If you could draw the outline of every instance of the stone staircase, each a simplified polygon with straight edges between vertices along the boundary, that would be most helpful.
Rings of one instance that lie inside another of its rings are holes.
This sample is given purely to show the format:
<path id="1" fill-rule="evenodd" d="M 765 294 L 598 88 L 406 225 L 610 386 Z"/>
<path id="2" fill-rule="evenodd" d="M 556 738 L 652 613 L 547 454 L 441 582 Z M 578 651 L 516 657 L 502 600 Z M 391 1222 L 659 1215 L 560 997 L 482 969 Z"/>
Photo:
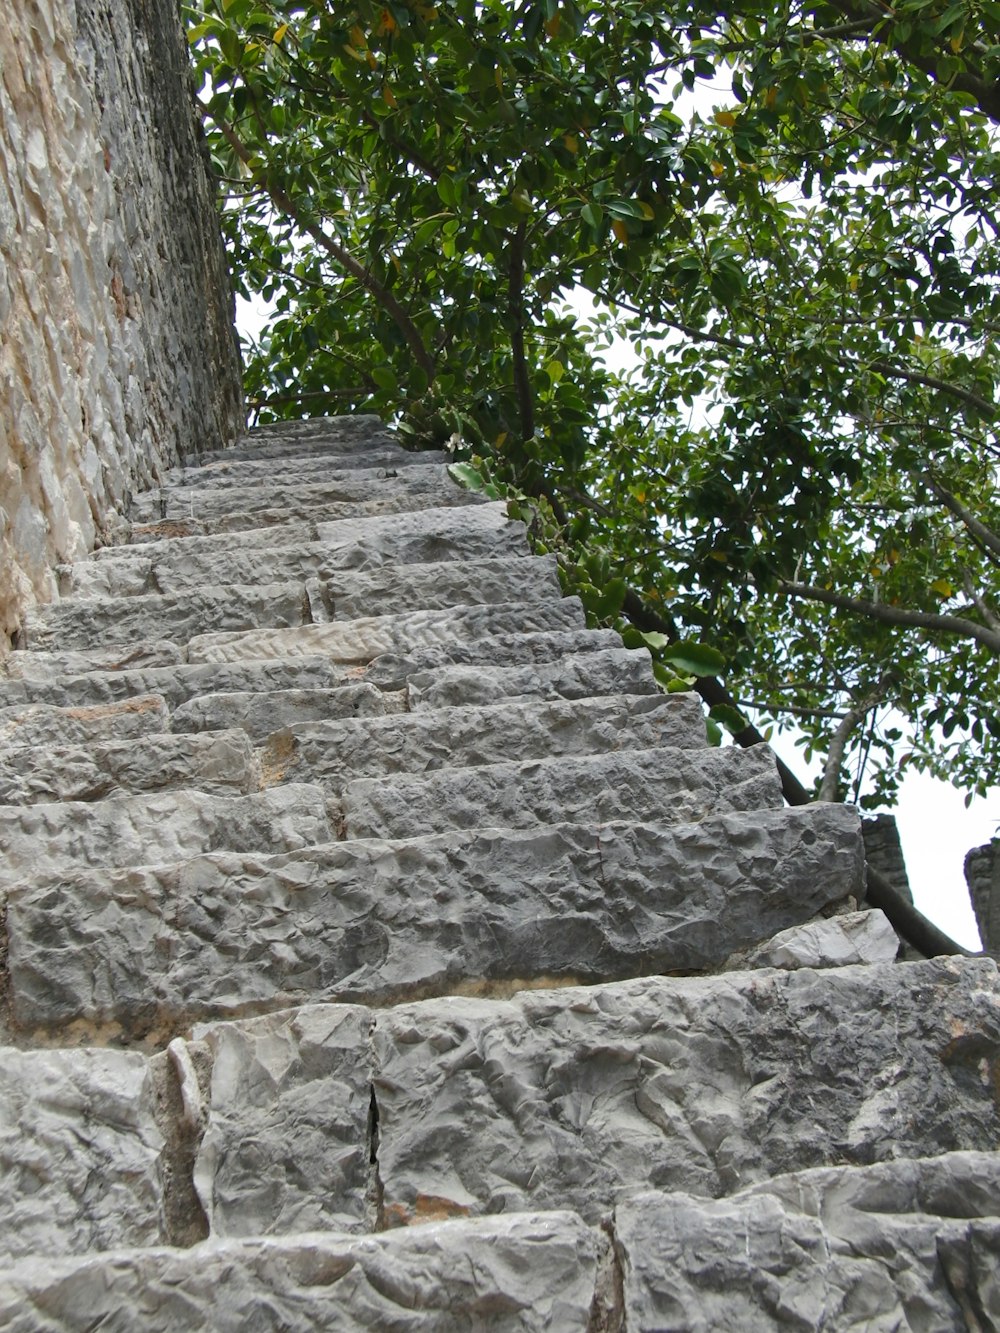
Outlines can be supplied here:
<path id="1" fill-rule="evenodd" d="M 596 1329 L 1000 1328 L 1000 985 L 987 958 L 896 963 L 897 942 L 882 914 L 863 911 L 864 861 L 857 812 L 841 805 L 784 809 L 771 753 L 709 748 L 697 698 L 658 693 L 647 656 L 586 625 L 578 602 L 561 597 L 553 560 L 531 556 L 522 526 L 450 483 L 441 455 L 405 453 L 371 417 L 267 427 L 132 502 L 130 541 L 61 571 L 62 601 L 32 613 L 0 685 L 0 892 L 5 904 L 0 1144 L 0 1328 L 16 1330 Z"/>

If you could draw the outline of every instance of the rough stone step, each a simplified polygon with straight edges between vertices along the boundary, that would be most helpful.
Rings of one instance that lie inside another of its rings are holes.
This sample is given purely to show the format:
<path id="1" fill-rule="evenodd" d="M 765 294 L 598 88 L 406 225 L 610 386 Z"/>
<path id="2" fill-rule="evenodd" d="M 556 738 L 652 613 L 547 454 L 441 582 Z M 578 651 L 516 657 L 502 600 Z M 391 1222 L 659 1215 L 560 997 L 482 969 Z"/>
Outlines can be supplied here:
<path id="1" fill-rule="evenodd" d="M 42 703 L 0 707 L 0 753 L 5 753 L 9 746 L 89 745 L 99 741 L 135 739 L 170 729 L 169 711 L 162 695 L 148 693 L 119 702 L 81 707 L 68 707 Z"/>
<path id="2" fill-rule="evenodd" d="M 504 505 L 492 504 L 460 509 L 431 509 L 386 520 L 378 518 L 346 522 L 348 532 L 336 540 L 315 541 L 315 534 L 270 546 L 247 546 L 238 535 L 226 534 L 213 538 L 180 538 L 134 547 L 105 548 L 93 559 L 60 568 L 60 591 L 66 597 L 129 596 L 144 592 L 172 592 L 182 587 L 223 582 L 251 583 L 272 581 L 276 569 L 284 570 L 282 577 L 312 577 L 324 570 L 330 578 L 345 570 L 377 569 L 385 565 L 419 564 L 521 557 L 529 554 L 523 524 L 507 521 Z"/>
<path id="3" fill-rule="evenodd" d="M 488 670 L 493 667 L 524 666 L 555 662 L 564 657 L 623 648 L 621 638 L 616 632 L 609 630 L 570 629 L 559 631 L 511 631 L 487 634 L 464 640 L 443 641 L 433 645 L 412 646 L 404 653 L 388 651 L 373 659 L 365 669 L 364 679 L 384 689 L 403 689 L 414 675 L 451 665 L 474 666 Z"/>
<path id="4" fill-rule="evenodd" d="M 239 726 L 253 740 L 264 742 L 278 730 L 308 722 L 369 718 L 403 714 L 406 707 L 404 691 L 386 692 L 364 683 L 343 684 L 336 689 L 304 688 L 252 693 L 248 692 L 217 693 L 198 696 L 180 705 L 170 718 L 171 729 L 177 733 L 211 732 Z"/>
<path id="5" fill-rule="evenodd" d="M 334 624 L 305 626 L 298 629 L 205 634 L 188 643 L 187 660 L 193 663 L 249 661 L 322 654 L 343 665 L 365 665 L 384 653 L 403 654 L 426 648 L 444 657 L 456 644 L 477 643 L 484 638 L 502 635 L 522 635 L 537 631 L 584 630 L 586 620 L 578 598 L 566 598 L 526 604 L 522 602 L 401 613 Z"/>
<path id="6" fill-rule="evenodd" d="M 391 469 L 374 472 L 363 468 L 355 481 L 347 474 L 318 481 L 285 480 L 284 476 L 254 485 L 164 487 L 135 496 L 128 517 L 134 523 L 193 519 L 211 522 L 234 514 L 286 510 L 290 513 L 328 509 L 330 519 L 366 514 L 403 512 L 428 507 L 475 505 L 483 502 L 481 498 L 460 488 L 450 477 L 445 467 L 435 465 L 404 468 L 394 475 Z"/>
<path id="7" fill-rule="evenodd" d="M 203 792 L 227 795 L 248 794 L 261 789 L 260 767 L 248 736 L 240 729 L 196 735 L 153 734 L 138 738 L 92 741 L 86 744 L 41 747 L 25 744 L 5 747 L 0 753 L 0 805 L 25 805 L 46 802 L 88 802 L 135 793 L 191 788 Z"/>
<path id="8" fill-rule="evenodd" d="M 424 773 L 439 769 L 461 770 L 460 784 L 468 767 L 512 761 L 537 760 L 549 756 L 585 755 L 664 746 L 694 748 L 707 747 L 703 713 L 698 698 L 694 694 L 619 696 L 573 701 L 508 700 L 494 705 L 349 721 L 302 723 L 274 734 L 260 752 L 264 772 L 282 780 L 319 782 L 336 791 L 358 778 Z"/>
<path id="9" fill-rule="evenodd" d="M 296 422 L 281 422 L 255 427 L 233 445 L 224 449 L 206 452 L 198 456 L 198 466 L 213 466 L 217 463 L 311 457 L 349 458 L 375 450 L 399 452 L 401 445 L 398 437 L 377 417 L 368 415 L 358 417 L 314 418 Z M 406 458 L 418 461 L 443 461 L 449 456 L 440 451 L 414 451 L 403 449 Z"/>
<path id="10" fill-rule="evenodd" d="M 286 852 L 326 842 L 332 838 L 323 792 L 317 787 L 297 784 L 247 796 L 219 796 L 191 790 L 122 796 L 94 802 L 45 803 L 27 806 L 0 805 L 0 888 L 27 876 L 64 875 L 86 867 L 112 867 L 176 861 L 212 850 Z"/>
<path id="11" fill-rule="evenodd" d="M 372 1091 L 377 1109 L 379 1223 L 386 1228 L 436 1218 L 564 1207 L 597 1224 L 613 1205 L 652 1188 L 716 1198 L 790 1171 L 935 1155 L 954 1147 L 990 1152 L 1000 1129 L 995 1087 L 982 1070 L 1000 1058 L 1000 983 L 992 960 L 946 958 L 920 963 L 789 971 L 748 971 L 703 978 L 648 978 L 586 988 L 523 992 L 506 1001 L 453 997 L 379 1011 L 314 1006 L 248 1021 L 194 1029 L 214 1060 L 205 1133 L 195 1165 L 195 1181 L 214 1235 L 266 1233 L 351 1214 L 363 1226 L 364 1194 L 351 1167 L 363 1157 Z"/>
<path id="12" fill-rule="evenodd" d="M 175 665 L 124 667 L 114 670 L 62 675 L 56 670 L 40 671 L 36 677 L 20 675 L 49 660 L 49 655 L 17 652 L 8 655 L 7 668 L 18 673 L 18 678 L 0 681 L 0 704 L 7 708 L 21 708 L 37 704 L 58 705 L 70 699 L 76 707 L 108 707 L 119 703 L 130 705 L 147 694 L 163 696 L 169 709 L 176 709 L 187 700 L 212 693 L 265 692 L 289 688 L 362 691 L 375 712 L 374 694 L 384 692 L 373 685 L 348 682 L 346 671 L 325 657 L 304 655 L 287 661 L 275 660 L 229 664 L 180 664 L 178 650 L 172 645 Z M 368 706 L 359 704 L 359 712 Z"/>
<path id="13" fill-rule="evenodd" d="M 857 810 L 833 805 L 721 815 L 688 826 L 562 825 L 544 829 L 462 831 L 398 842 L 352 840 L 283 855 L 218 853 L 178 862 L 117 870 L 73 870 L 52 878 L 36 874 L 11 888 L 8 909 L 11 1020 L 23 1031 L 59 1033 L 78 1023 L 106 1024 L 131 1039 L 164 1040 L 197 1017 L 240 1014 L 316 999 L 387 1001 L 449 991 L 536 984 L 543 978 L 596 981 L 651 972 L 720 967 L 730 955 L 864 891 L 864 859 Z"/>
<path id="14" fill-rule="evenodd" d="M 612 1229 L 623 1270 L 623 1297 L 630 1328 L 682 1328 L 758 1330 L 789 1328 L 836 1330 L 924 1328 L 942 1330 L 998 1327 L 1000 1309 L 1000 1153 L 956 1152 L 936 1157 L 884 1162 L 862 1167 L 828 1167 L 784 1175 L 717 1202 L 682 1194 L 646 1193 L 617 1206 Z"/>
<path id="15" fill-rule="evenodd" d="M 141 1054 L 116 1050 L 91 1049 L 32 1051 L 4 1048 L 0 1050 L 0 1128 L 0 1253 L 10 1256 L 38 1254 L 40 1267 L 47 1267 L 52 1256 L 127 1246 L 161 1245 L 171 1240 L 162 1179 L 172 1156 L 157 1118 L 156 1066 Z"/>
<path id="16" fill-rule="evenodd" d="M 688 824 L 718 813 L 781 807 L 782 793 L 774 756 L 766 745 L 744 750 L 733 748 L 692 751 L 666 748 L 580 756 L 566 755 L 528 762 L 491 764 L 472 769 L 450 767 L 429 776 L 352 780 L 342 789 L 342 811 L 346 837 L 410 838 L 426 833 L 487 827 L 529 828 L 561 823 L 629 821 Z"/>
<path id="17" fill-rule="evenodd" d="M 82 1329 L 135 1330 L 158 1333 L 198 1329 L 227 1333 L 313 1333 L 317 1330 L 489 1330 L 493 1333 L 531 1333 L 587 1329 L 599 1284 L 600 1258 L 608 1244 L 601 1233 L 570 1212 L 553 1212 L 463 1221 L 363 1237 L 333 1233 L 215 1243 L 192 1250 L 136 1249 L 82 1258 L 16 1263 L 0 1276 L 0 1325 L 9 1333 L 80 1333 Z"/>
<path id="18" fill-rule="evenodd" d="M 88 562 L 101 563 L 106 560 L 114 564 L 131 557 L 156 556 L 176 551 L 180 560 L 183 552 L 202 553 L 223 549 L 242 550 L 266 546 L 272 548 L 316 541 L 317 523 L 310 519 L 294 519 L 283 522 L 278 521 L 240 531 L 193 535 L 187 523 L 157 523 L 132 525 L 128 540 L 119 541 L 93 551 Z M 75 568 L 75 566 L 60 566 L 61 570 Z"/>
<path id="19" fill-rule="evenodd" d="M 524 697 L 577 699 L 596 696 L 629 694 L 652 695 L 660 693 L 653 674 L 650 655 L 646 649 L 630 650 L 618 647 L 589 653 L 567 655 L 550 662 L 533 663 L 525 666 L 497 666 L 481 663 L 473 667 L 457 665 L 416 672 L 407 678 L 408 705 L 411 711 L 489 704 L 503 697 Z"/>
<path id="20" fill-rule="evenodd" d="M 23 639 L 29 651 L 53 649 L 86 651 L 100 647 L 122 647 L 158 636 L 182 645 L 195 636 L 210 630 L 240 632 L 264 627 L 277 628 L 297 627 L 313 622 L 313 607 L 303 582 L 273 582 L 258 586 L 226 583 L 175 594 L 157 594 L 61 602 L 30 610 L 24 618 Z"/>
<path id="21" fill-rule="evenodd" d="M 69 600 L 32 610 L 26 618 L 23 637 L 28 648 L 58 645 L 87 649 L 97 643 L 128 643 L 158 634 L 182 643 L 204 632 L 289 627 L 390 614 L 402 606 L 408 610 L 509 603 L 517 598 L 527 601 L 561 598 L 556 559 L 549 556 L 388 567 L 370 572 L 327 572 L 320 551 L 313 559 L 283 561 L 280 552 L 264 553 L 262 562 L 238 561 L 232 576 L 211 586 L 179 580 L 157 593 Z M 268 572 L 285 581 L 266 583 Z"/>

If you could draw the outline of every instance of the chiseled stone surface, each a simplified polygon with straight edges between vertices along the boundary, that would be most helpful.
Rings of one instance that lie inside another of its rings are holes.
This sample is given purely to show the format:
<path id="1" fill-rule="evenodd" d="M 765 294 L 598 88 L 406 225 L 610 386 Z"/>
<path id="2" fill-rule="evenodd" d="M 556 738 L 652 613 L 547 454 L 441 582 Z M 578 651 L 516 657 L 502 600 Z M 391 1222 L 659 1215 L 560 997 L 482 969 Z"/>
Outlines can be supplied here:
<path id="1" fill-rule="evenodd" d="M 249 692 L 212 693 L 196 697 L 179 706 L 171 716 L 170 723 L 173 732 L 200 732 L 238 726 L 254 739 L 262 741 L 277 730 L 300 723 L 399 714 L 404 710 L 405 702 L 402 691 L 386 692 L 364 682 L 344 684 L 335 689 L 307 688 Z"/>
<path id="2" fill-rule="evenodd" d="M 26 619 L 25 633 L 29 647 L 44 650 L 49 648 L 89 650 L 107 645 L 127 645 L 158 636 L 180 643 L 211 630 L 237 632 L 265 626 L 274 627 L 300 626 L 309 622 L 309 612 L 302 582 L 279 582 L 253 586 L 226 584 L 170 595 L 150 594 L 140 596 L 61 602 L 33 612 Z"/>
<path id="3" fill-rule="evenodd" d="M 548 756 L 589 755 L 666 745 L 697 749 L 706 745 L 703 715 L 695 695 L 680 695 L 626 696 L 569 701 L 505 700 L 492 706 L 450 709 L 443 715 L 428 712 L 362 720 L 303 723 L 275 734 L 261 752 L 265 769 L 290 781 L 320 782 L 339 791 L 358 778 L 447 770 L 451 776 L 443 780 L 463 785 L 467 767 Z M 401 836 L 411 836 L 433 829 L 416 827 Z"/>
<path id="4" fill-rule="evenodd" d="M 0 1254 L 50 1256 L 129 1245 L 152 1245 L 166 1241 L 161 1159 L 165 1144 L 154 1115 L 154 1097 L 147 1058 L 135 1053 L 98 1049 L 35 1051 L 0 1049 Z"/>
<path id="5" fill-rule="evenodd" d="M 40 703 L 0 707 L 0 755 L 10 746 L 86 745 L 96 741 L 134 739 L 169 730 L 170 722 L 165 699 L 160 694 L 144 693 L 122 701 L 77 707 Z"/>
<path id="6" fill-rule="evenodd" d="M 177 736 L 167 734 L 69 745 L 41 746 L 26 744 L 0 749 L 0 804 L 31 804 L 64 801 L 93 801 L 124 794 L 188 788 L 230 795 L 247 794 L 261 788 L 260 772 L 250 740 L 244 732 L 232 730 L 203 735 Z"/>
<path id="7" fill-rule="evenodd" d="M 822 1329 L 836 1333 L 923 1329 L 963 1331 L 1000 1328 L 1000 1153 L 957 1152 L 927 1159 L 903 1160 L 866 1167 L 835 1167 L 785 1175 L 727 1199 L 710 1201 L 687 1194 L 646 1193 L 616 1208 L 613 1235 L 623 1271 L 625 1322 L 629 1330 L 669 1330 L 687 1333 L 770 1333 L 777 1328 Z"/>
<path id="8" fill-rule="evenodd" d="M 364 618 L 332 625 L 312 625 L 290 630 L 261 630 L 244 633 L 222 633 L 197 636 L 188 646 L 188 662 L 228 662 L 323 654 L 337 662 L 363 665 L 383 653 L 405 654 L 415 649 L 446 650 L 452 645 L 501 634 L 521 634 L 532 631 L 583 630 L 585 618 L 578 598 L 557 600 L 410 612 Z"/>
<path id="9" fill-rule="evenodd" d="M 732 967 L 769 967 L 786 968 L 809 967 L 835 967 L 855 964 L 892 962 L 899 952 L 900 941 L 888 919 L 880 909 L 846 913 L 793 926 L 741 955 L 731 963 Z"/>
<path id="10" fill-rule="evenodd" d="M 657 822 L 664 825 L 692 823 L 723 811 L 748 811 L 779 807 L 782 803 L 781 788 L 773 753 L 765 745 L 746 750 L 708 748 L 693 752 L 667 748 L 567 755 L 525 762 L 489 764 L 473 769 L 444 768 L 428 776 L 352 781 L 343 788 L 342 809 L 347 837 L 408 838 L 427 832 L 485 827 L 528 828 L 563 822 Z"/>
<path id="11" fill-rule="evenodd" d="M 369 571 L 341 571 L 325 565 L 320 572 L 334 605 L 337 619 L 346 619 L 390 613 L 399 610 L 508 602 L 518 599 L 534 602 L 546 597 L 561 598 L 556 557 L 525 555 L 518 559 L 496 558 L 388 565 Z"/>
<path id="12" fill-rule="evenodd" d="M 525 992 L 506 1003 L 454 998 L 398 1008 L 378 1016 L 374 1034 L 380 1131 L 379 1168 L 387 1224 L 418 1221 L 427 1198 L 460 1215 L 560 1205 L 597 1221 L 612 1201 L 649 1187 L 716 1197 L 785 1172 L 832 1164 L 857 1164 L 964 1149 L 993 1150 L 1000 1126 L 993 1071 L 1000 1060 L 1000 988 L 995 964 L 987 960 L 941 959 L 923 963 L 812 970 L 740 972 L 704 979 L 645 979 L 586 989 Z"/>
<path id="13" fill-rule="evenodd" d="M 716 817 L 684 827 L 565 825 L 541 830 L 460 832 L 401 842 L 345 841 L 284 856 L 213 854 L 161 865 L 28 878 L 12 888 L 8 907 L 10 994 L 14 1019 L 23 1029 L 54 1028 L 81 1019 L 120 1023 L 132 1036 L 180 1026 L 194 1019 L 323 998 L 392 1000 L 498 981 L 560 976 L 587 981 L 673 969 L 698 969 L 720 965 L 736 950 L 863 890 L 863 866 L 856 810 L 834 805 Z"/>
<path id="14" fill-rule="evenodd" d="M 221 796 L 190 790 L 121 796 L 90 802 L 43 803 L 25 806 L 0 805 L 0 886 L 29 876 L 35 884 L 47 875 L 70 875 L 79 868 L 139 865 L 176 861 L 216 849 L 289 851 L 327 841 L 332 837 L 322 792 L 314 786 L 294 784 L 245 796 Z M 50 887 L 50 894 L 59 895 L 58 887 Z"/>
<path id="15" fill-rule="evenodd" d="M 188 1328 L 224 1333 L 313 1333 L 317 1330 L 392 1330 L 396 1333 L 558 1333 L 587 1330 L 598 1270 L 600 1236 L 570 1211 L 448 1222 L 373 1236 L 320 1234 L 203 1244 L 192 1250 L 133 1250 L 74 1261 L 19 1263 L 0 1273 L 0 1325 L 9 1333 L 83 1333 L 99 1327 L 109 1333 L 175 1333 Z"/>
<path id="16" fill-rule="evenodd" d="M 120 672 L 135 668 L 146 669 L 179 666 L 184 660 L 184 649 L 177 644 L 165 639 L 152 639 L 140 642 L 118 643 L 83 650 L 70 648 L 47 651 L 12 651 L 6 658 L 3 665 L 9 681 L 48 683 L 51 688 L 46 691 L 9 692 L 8 682 L 2 683 L 4 702 L 30 698 L 34 701 L 65 700 L 66 684 L 73 676 L 101 672 Z"/>
<path id="17" fill-rule="evenodd" d="M 491 703 L 499 697 L 510 696 L 575 699 L 608 695 L 634 694 L 655 695 L 659 690 L 652 673 L 651 657 L 647 649 L 629 650 L 619 647 L 564 656 L 553 661 L 519 666 L 500 666 L 484 663 L 474 666 L 446 666 L 414 673 L 406 679 L 409 704 L 411 711 Z"/>
<path id="18" fill-rule="evenodd" d="M 415 674 L 450 665 L 474 665 L 488 670 L 494 667 L 519 666 L 554 662 L 565 656 L 622 648 L 621 637 L 613 630 L 590 630 L 580 627 L 555 630 L 523 630 L 509 629 L 462 640 L 441 641 L 433 645 L 409 645 L 404 653 L 397 650 L 386 650 L 367 665 L 364 678 L 382 688 L 397 689 L 405 687 L 409 678 Z"/>

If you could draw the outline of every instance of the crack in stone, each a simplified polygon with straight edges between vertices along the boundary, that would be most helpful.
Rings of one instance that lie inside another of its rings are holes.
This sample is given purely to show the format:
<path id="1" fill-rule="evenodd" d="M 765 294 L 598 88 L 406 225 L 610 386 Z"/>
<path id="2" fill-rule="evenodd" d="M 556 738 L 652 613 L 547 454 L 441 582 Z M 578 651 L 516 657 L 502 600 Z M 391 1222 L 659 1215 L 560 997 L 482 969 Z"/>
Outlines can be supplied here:
<path id="1" fill-rule="evenodd" d="M 379 1150 L 381 1135 L 380 1112 L 376 1093 L 374 1035 L 377 1021 L 373 1016 L 369 1030 L 369 1046 L 372 1072 L 369 1107 L 366 1129 L 366 1150 L 369 1167 L 365 1199 L 365 1217 L 367 1229 L 372 1232 L 385 1231 L 384 1206 L 384 1189 L 379 1166 Z"/>

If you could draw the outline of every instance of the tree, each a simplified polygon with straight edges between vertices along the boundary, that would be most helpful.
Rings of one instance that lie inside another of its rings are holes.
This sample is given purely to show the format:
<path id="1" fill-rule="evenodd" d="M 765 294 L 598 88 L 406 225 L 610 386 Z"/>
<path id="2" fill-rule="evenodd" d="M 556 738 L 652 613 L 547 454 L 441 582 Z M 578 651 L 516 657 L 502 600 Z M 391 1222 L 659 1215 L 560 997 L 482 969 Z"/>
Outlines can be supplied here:
<path id="1" fill-rule="evenodd" d="M 340 4 L 213 0 L 187 10 L 209 145 L 231 196 L 223 216 L 239 287 L 273 301 L 276 314 L 247 367 L 248 387 L 262 417 L 363 407 L 396 417 L 420 444 L 457 443 L 460 476 L 511 498 L 593 615 L 652 648 L 668 689 L 696 678 L 718 721 L 737 734 L 795 723 L 828 764 L 819 795 L 890 804 L 907 765 L 945 776 L 974 793 L 1000 780 L 996 337 L 999 327 L 995 122 L 1000 116 L 1000 4 L 926 0 L 724 6 L 694 3 L 454 0 Z M 639 369 L 615 376 L 601 362 L 601 347 L 623 337 L 638 349 Z M 596 298 L 596 315 L 575 314 L 565 299 L 580 287 Z"/>

